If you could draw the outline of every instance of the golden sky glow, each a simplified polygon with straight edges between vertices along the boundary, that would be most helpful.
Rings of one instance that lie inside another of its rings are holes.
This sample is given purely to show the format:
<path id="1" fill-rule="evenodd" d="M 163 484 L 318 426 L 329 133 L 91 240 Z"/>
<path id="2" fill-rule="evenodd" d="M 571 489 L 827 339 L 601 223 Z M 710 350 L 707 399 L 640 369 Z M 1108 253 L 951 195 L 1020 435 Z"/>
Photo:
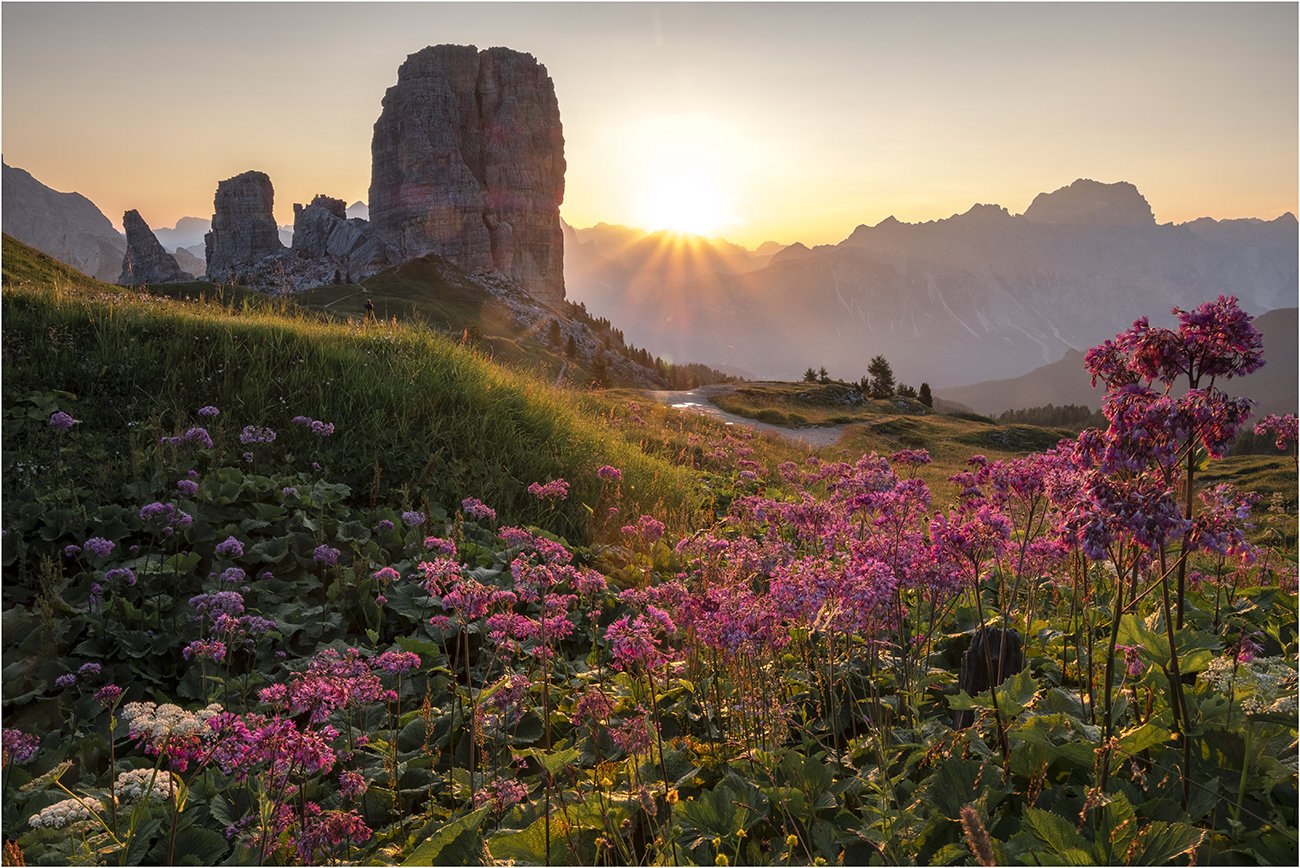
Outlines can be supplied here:
<path id="1" fill-rule="evenodd" d="M 943 219 L 982 201 L 1023 213 L 1035 195 L 1084 178 L 1135 183 L 1162 223 L 1200 218 L 1274 217 L 1297 208 L 1297 5 L 1293 3 L 929 3 L 505 4 L 372 3 L 88 4 L 4 2 L 2 15 L 3 158 L 57 190 L 82 192 L 119 225 L 123 210 L 136 207 L 153 227 L 172 226 L 182 216 L 210 217 L 216 182 L 252 168 L 269 173 L 275 187 L 277 221 L 290 224 L 293 204 L 322 193 L 352 202 L 368 198 L 371 129 L 405 56 L 433 43 L 503 45 L 535 55 L 555 81 L 567 145 L 565 221 L 582 228 L 603 221 L 654 230 L 671 226 L 755 247 L 765 241 L 833 243 L 890 215 L 909 222 Z"/>

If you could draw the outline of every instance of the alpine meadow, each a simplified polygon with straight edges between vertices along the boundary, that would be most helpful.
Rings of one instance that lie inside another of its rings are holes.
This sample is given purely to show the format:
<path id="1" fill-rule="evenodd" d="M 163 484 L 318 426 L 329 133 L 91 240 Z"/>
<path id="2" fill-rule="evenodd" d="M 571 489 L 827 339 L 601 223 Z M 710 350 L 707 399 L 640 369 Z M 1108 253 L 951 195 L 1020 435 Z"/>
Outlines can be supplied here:
<path id="1" fill-rule="evenodd" d="M 1300 858 L 1298 241 L 1292 168 L 1275 170 L 1265 144 L 1234 203 L 1210 195 L 1219 137 L 1146 156 L 1172 105 L 1213 104 L 1224 118 L 1284 113 L 1241 134 L 1296 154 L 1296 85 L 1253 84 L 1296 71 L 1295 4 L 1014 4 L 582 4 L 232 4 L 218 23 L 209 4 L 160 4 L 147 22 L 130 4 L 91 4 L 76 25 L 38 4 L 6 4 L 0 508 L 3 865 L 1295 865 Z M 200 80 L 177 62 L 174 75 L 212 94 L 201 138 L 175 113 L 170 133 L 121 133 L 155 156 L 154 181 L 114 150 L 60 164 L 77 140 L 41 138 L 35 102 L 65 75 L 86 93 L 86 136 L 114 136 L 92 66 L 52 74 L 34 49 L 67 59 L 59 34 L 95 59 L 118 14 L 163 48 L 226 57 L 232 67 L 272 55 L 251 42 L 283 29 L 278 112 L 298 128 L 293 152 L 236 75 Z M 1018 196 L 1068 161 L 1095 176 L 1037 193 L 1021 213 L 989 203 L 921 222 L 973 188 Z M 305 9 L 350 66 L 304 84 L 321 50 L 289 18 Z M 330 155 L 361 126 L 370 139 L 369 187 Z M 211 218 L 181 217 L 182 162 L 214 196 Z M 1233 102 L 1196 75 L 1222 45 L 1221 75 L 1252 95 Z M 1193 49 L 1162 46 L 1144 66 L 1127 38 L 1170 31 Z M 301 112 L 329 98 L 333 132 L 316 136 Z M 796 178 L 818 220 L 786 224 Z M 876 218 L 836 233 L 842 199 Z M 1117 126 L 1078 133 L 1095 99 Z M 961 96 L 1010 127 L 1004 135 L 963 112 Z M 1026 105 L 1043 106 L 1030 133 L 1010 120 Z M 84 195 L 52 189 L 80 165 Z M 957 67 L 972 38 L 989 57 Z M 1005 95 L 979 89 L 1007 68 Z M 108 175 L 136 178 L 122 202 Z M 674 126 L 671 105 L 703 108 Z M 960 127 L 967 154 L 943 150 Z"/>

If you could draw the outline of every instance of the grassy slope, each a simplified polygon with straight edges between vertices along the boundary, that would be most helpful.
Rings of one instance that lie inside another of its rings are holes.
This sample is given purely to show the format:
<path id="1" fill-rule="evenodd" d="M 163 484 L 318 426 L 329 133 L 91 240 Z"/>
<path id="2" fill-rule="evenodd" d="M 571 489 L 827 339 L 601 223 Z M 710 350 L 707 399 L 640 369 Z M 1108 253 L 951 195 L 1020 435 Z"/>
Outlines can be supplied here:
<path id="1" fill-rule="evenodd" d="M 21 413 L 35 406 L 29 397 L 61 391 L 77 397 L 59 406 L 82 422 L 72 433 L 94 448 L 145 461 L 161 436 L 180 433 L 201 421 L 193 414 L 208 403 L 224 411 L 213 431 L 219 449 L 242 451 L 237 434 L 244 424 L 268 426 L 282 433 L 281 454 L 292 453 L 301 466 L 320 459 L 361 498 L 373 490 L 398 491 L 413 508 L 425 501 L 453 508 L 463 496 L 476 496 L 499 510 L 503 521 L 540 522 L 575 540 L 585 538 L 589 521 L 582 502 L 594 503 L 599 493 L 595 470 L 608 462 L 625 470 L 625 490 L 642 509 L 688 520 L 696 491 L 688 474 L 645 454 L 581 415 L 562 393 L 495 365 L 431 331 L 415 327 L 361 327 L 324 321 L 269 298 L 178 301 L 101 284 L 5 237 L 4 242 L 4 393 L 6 407 Z M 524 491 L 529 482 L 567 477 L 575 489 L 553 514 Z M 36 454 L 49 430 L 5 424 L 6 464 L 15 455 Z M 288 422 L 300 413 L 336 424 L 335 436 L 313 444 Z M 23 481 L 6 477 L 6 488 Z"/>
<path id="2" fill-rule="evenodd" d="M 504 520 L 541 521 L 546 515 L 523 490 L 529 482 L 564 476 L 578 486 L 553 527 L 578 539 L 590 528 L 578 500 L 595 503 L 594 470 L 606 463 L 624 468 L 639 506 L 684 529 L 710 513 L 694 480 L 678 468 L 724 471 L 704 454 L 734 430 L 707 418 L 681 414 L 627 389 L 577 393 L 552 390 L 548 367 L 516 356 L 509 366 L 533 371 L 543 379 L 510 372 L 418 326 L 422 322 L 441 327 L 471 320 L 485 300 L 477 288 L 431 262 L 409 262 L 369 294 L 382 316 L 399 316 L 399 326 L 360 328 L 365 296 L 359 286 L 324 287 L 286 301 L 241 289 L 202 283 L 151 287 L 148 295 L 107 286 L 7 237 L 4 242 L 6 402 L 58 388 L 82 398 L 68 412 L 116 432 L 110 440 L 128 455 L 132 436 L 145 445 L 194 423 L 193 411 L 209 402 L 230 410 L 244 423 L 282 428 L 298 412 L 337 423 L 339 431 L 329 442 L 332 471 L 343 469 L 355 492 L 370 492 L 378 460 L 381 490 L 405 488 L 413 506 L 423 497 L 447 506 L 474 495 L 503 510 Z M 845 385 L 745 384 L 724 408 L 756 418 L 781 412 L 787 425 L 853 422 L 837 446 L 818 452 L 776 436 L 760 435 L 747 442 L 761 463 L 801 462 L 813 454 L 842 461 L 866 453 L 925 447 L 935 462 L 917 473 L 933 489 L 935 509 L 953 502 L 948 476 L 965 469 L 968 456 L 981 452 L 995 461 L 1049 448 L 1071 432 L 1027 426 L 998 426 L 974 417 L 914 415 L 921 407 L 884 402 L 844 404 Z M 1201 481 L 1235 480 L 1247 490 L 1281 493 L 1295 505 L 1296 475 L 1284 459 L 1233 458 L 1213 463 Z M 142 421 L 148 430 L 125 431 L 130 420 Z M 6 451 L 19 446 L 6 431 Z M 236 428 L 224 446 L 236 448 Z"/>

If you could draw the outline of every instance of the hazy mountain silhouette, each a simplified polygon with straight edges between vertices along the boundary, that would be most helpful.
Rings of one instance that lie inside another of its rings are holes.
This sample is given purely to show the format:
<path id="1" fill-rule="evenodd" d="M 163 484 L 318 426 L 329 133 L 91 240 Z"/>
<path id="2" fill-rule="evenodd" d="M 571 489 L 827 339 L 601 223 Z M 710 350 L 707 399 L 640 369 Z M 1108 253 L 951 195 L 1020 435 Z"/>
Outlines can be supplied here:
<path id="1" fill-rule="evenodd" d="M 3 175 L 0 179 L 0 209 L 3 213 L 3 232 L 100 280 L 113 283 L 120 273 L 126 248 L 126 239 L 94 204 L 81 194 L 58 192 L 36 180 L 29 172 L 1 163 Z"/>
<path id="2" fill-rule="evenodd" d="M 1072 349 L 1060 360 L 1015 378 L 982 382 L 965 386 L 935 390 L 935 396 L 965 404 L 980 413 L 995 416 L 1009 409 L 1023 409 L 1037 406 L 1077 404 L 1099 409 L 1104 389 L 1091 387 L 1091 376 L 1084 370 L 1084 353 Z M 1254 324 L 1264 337 L 1265 364 L 1263 368 L 1245 377 L 1215 383 L 1230 395 L 1247 397 L 1257 402 L 1256 417 L 1271 413 L 1295 413 L 1300 402 L 1300 348 L 1297 337 L 1300 320 L 1300 309 L 1292 307 L 1270 311 L 1256 317 Z M 1149 316 L 1152 324 L 1173 328 L 1177 323 L 1172 316 Z"/>
<path id="3" fill-rule="evenodd" d="M 180 247 L 188 248 L 197 245 L 202 246 L 204 242 L 204 236 L 211 228 L 211 219 L 187 216 L 179 219 L 173 228 L 164 227 L 153 229 L 153 233 L 165 249 L 172 251 Z"/>
<path id="4" fill-rule="evenodd" d="M 1081 351 L 1127 328 L 1136 317 L 1194 305 L 1231 292 L 1252 314 L 1297 303 L 1297 221 L 1290 213 L 1272 221 L 1198 221 L 1180 226 L 1155 224 L 1149 205 L 1133 185 L 1081 181 L 1038 197 L 1022 216 L 984 203 L 944 220 L 909 225 L 890 217 L 873 227 L 860 226 L 842 243 L 811 248 L 793 244 L 776 254 L 765 268 L 747 271 L 716 267 L 710 274 L 691 276 L 707 265 L 728 261 L 701 256 L 651 273 L 608 261 L 594 267 L 575 267 L 567 276 L 569 297 L 617 323 L 631 341 L 680 358 L 750 370 L 763 377 L 796 378 L 809 366 L 826 366 L 833 377 L 857 380 L 873 355 L 885 354 L 902 383 L 948 385 L 980 378 L 1014 377 L 1059 359 L 1070 349 Z"/>

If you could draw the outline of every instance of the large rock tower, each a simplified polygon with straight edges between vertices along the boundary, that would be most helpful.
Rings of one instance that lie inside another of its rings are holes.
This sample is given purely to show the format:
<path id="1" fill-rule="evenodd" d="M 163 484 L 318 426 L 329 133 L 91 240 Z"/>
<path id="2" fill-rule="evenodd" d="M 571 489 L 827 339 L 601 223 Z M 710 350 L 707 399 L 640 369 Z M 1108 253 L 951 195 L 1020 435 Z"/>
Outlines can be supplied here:
<path id="1" fill-rule="evenodd" d="M 563 239 L 559 213 L 564 191 L 563 136 L 553 82 L 533 56 L 501 47 L 480 51 L 473 46 L 438 45 L 410 55 L 398 71 L 398 82 L 386 92 L 372 140 L 372 177 L 369 194 L 370 221 L 376 236 L 404 260 L 435 252 L 470 272 L 499 271 L 539 300 L 554 303 L 564 300 Z"/>

